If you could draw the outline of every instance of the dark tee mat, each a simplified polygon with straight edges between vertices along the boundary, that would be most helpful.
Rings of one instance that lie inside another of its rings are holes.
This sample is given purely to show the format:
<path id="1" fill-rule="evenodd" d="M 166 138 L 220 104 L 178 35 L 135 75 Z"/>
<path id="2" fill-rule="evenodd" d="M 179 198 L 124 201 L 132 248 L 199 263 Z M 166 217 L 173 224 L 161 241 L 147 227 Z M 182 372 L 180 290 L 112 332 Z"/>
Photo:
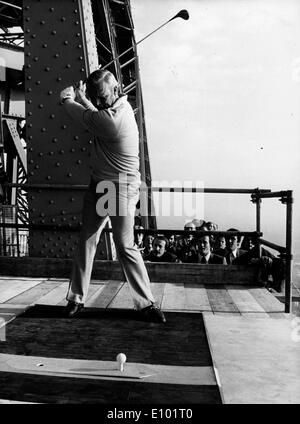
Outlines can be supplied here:
<path id="1" fill-rule="evenodd" d="M 124 352 L 129 362 L 179 366 L 213 366 L 208 344 L 202 314 L 166 312 L 167 324 L 146 323 L 138 319 L 137 313 L 133 310 L 84 308 L 76 318 L 68 319 L 63 317 L 64 307 L 43 305 L 35 305 L 6 326 L 6 341 L 0 344 L 0 352 L 7 354 L 65 358 L 93 360 L 114 361 L 118 353 Z M 203 386 L 138 382 L 86 379 L 15 373 L 0 373 L 0 398 L 12 399 L 51 403 L 114 403 L 221 403 L 218 386 Z M 27 388 L 24 393 L 24 384 Z"/>

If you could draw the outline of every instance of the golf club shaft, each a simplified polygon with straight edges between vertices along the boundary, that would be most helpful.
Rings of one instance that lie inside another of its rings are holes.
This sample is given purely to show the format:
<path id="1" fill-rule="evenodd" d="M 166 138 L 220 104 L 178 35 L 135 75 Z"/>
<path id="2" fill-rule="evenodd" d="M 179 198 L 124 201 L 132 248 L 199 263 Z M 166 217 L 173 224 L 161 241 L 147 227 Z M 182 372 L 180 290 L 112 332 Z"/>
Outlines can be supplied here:
<path id="1" fill-rule="evenodd" d="M 140 40 L 132 46 L 122 53 L 115 58 L 104 66 L 100 68 L 104 70 L 114 62 L 127 53 L 132 50 L 139 44 L 150 36 L 171 21 L 169 19 L 168 21 L 164 23 L 147 35 Z"/>

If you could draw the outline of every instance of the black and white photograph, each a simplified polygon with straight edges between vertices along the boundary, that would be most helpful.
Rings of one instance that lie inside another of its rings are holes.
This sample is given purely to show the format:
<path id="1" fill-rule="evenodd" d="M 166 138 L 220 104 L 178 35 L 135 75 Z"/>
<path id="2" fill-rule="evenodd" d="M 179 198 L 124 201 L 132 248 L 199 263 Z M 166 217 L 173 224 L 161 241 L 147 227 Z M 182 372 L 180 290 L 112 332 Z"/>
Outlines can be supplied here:
<path id="1" fill-rule="evenodd" d="M 300 170 L 300 0 L 0 0 L 0 407 L 63 405 L 96 406 L 99 422 L 199 422 L 204 406 L 209 414 L 235 414 L 228 406 L 300 405 Z"/>

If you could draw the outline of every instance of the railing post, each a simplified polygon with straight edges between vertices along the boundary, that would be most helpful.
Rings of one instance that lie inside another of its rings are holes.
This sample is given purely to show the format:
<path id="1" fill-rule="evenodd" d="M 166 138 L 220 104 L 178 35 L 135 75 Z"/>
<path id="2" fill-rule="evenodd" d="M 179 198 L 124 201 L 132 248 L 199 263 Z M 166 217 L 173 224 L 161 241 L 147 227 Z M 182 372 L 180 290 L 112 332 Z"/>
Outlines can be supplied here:
<path id="1" fill-rule="evenodd" d="M 292 264 L 293 255 L 292 254 L 292 224 L 293 200 L 292 191 L 288 189 L 282 196 L 279 200 L 284 204 L 286 204 L 286 252 L 285 256 L 286 260 L 285 281 L 285 313 L 291 313 L 292 292 L 291 288 Z"/>
<path id="2" fill-rule="evenodd" d="M 252 194 L 251 196 L 251 200 L 256 206 L 256 230 L 259 234 L 261 231 L 261 204 L 262 200 L 260 197 L 260 191 L 258 187 Z M 258 237 L 258 245 L 257 245 L 259 257 L 261 257 L 261 250 L 260 237 Z"/>

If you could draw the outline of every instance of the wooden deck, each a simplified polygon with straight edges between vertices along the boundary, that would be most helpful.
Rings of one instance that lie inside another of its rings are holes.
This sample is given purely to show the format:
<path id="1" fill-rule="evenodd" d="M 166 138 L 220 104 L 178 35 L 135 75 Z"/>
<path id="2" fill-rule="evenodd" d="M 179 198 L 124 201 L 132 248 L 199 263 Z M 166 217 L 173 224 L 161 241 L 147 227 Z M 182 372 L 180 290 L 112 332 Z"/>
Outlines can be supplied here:
<path id="1" fill-rule="evenodd" d="M 215 371 L 224 403 L 300 403 L 300 384 L 295 377 L 295 370 L 300 368 L 300 343 L 292 340 L 290 335 L 292 315 L 284 313 L 284 305 L 272 294 L 261 286 L 234 284 L 201 284 L 194 282 L 159 282 L 151 281 L 151 288 L 159 306 L 166 312 L 175 312 L 203 314 L 205 326 Z M 10 322 L 33 304 L 62 306 L 66 304 L 65 298 L 68 285 L 68 279 L 1 276 L 0 281 L 0 341 L 1 339 L 1 327 Z M 120 280 L 92 280 L 85 306 L 89 308 L 97 308 L 110 310 L 132 309 L 133 305 L 128 284 Z M 0 402 L 6 403 L 5 399 Z"/>
<path id="2" fill-rule="evenodd" d="M 151 282 L 151 288 L 158 305 L 165 311 L 188 312 L 199 313 L 203 312 L 215 314 L 232 314 L 247 317 L 267 317 L 278 318 L 287 317 L 284 313 L 284 305 L 265 289 L 260 286 L 230 285 L 221 285 L 204 284 L 181 282 Z M 0 309 L 21 305 L 28 306 L 35 304 L 56 305 L 66 305 L 67 279 L 17 277 L 3 276 L 0 279 Z M 129 289 L 128 283 L 118 280 L 92 280 L 85 307 L 133 309 L 133 305 Z"/>

